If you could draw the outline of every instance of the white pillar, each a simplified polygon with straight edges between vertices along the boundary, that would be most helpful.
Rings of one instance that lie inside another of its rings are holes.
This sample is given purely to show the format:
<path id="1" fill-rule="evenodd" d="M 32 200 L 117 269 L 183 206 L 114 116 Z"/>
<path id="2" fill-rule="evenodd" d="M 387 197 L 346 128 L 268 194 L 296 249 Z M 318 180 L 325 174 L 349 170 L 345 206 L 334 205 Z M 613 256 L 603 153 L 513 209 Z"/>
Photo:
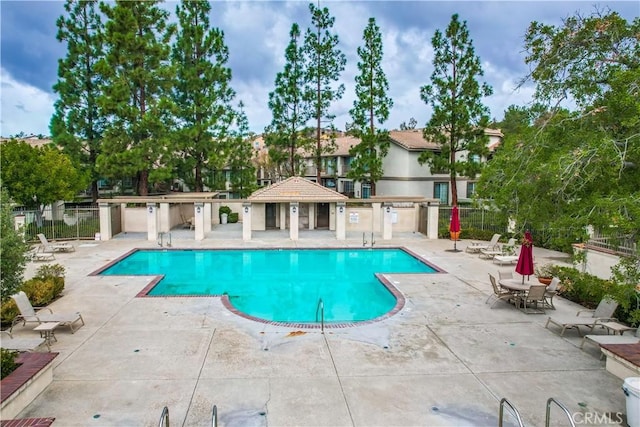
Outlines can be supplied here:
<path id="1" fill-rule="evenodd" d="M 210 203 L 205 203 L 204 206 L 204 232 L 206 233 L 211 231 L 212 229 L 212 204 Z"/>
<path id="2" fill-rule="evenodd" d="M 286 228 L 286 213 L 287 215 L 286 207 L 285 203 L 281 203 L 279 204 L 280 216 L 280 230 L 285 230 Z"/>
<path id="3" fill-rule="evenodd" d="M 204 239 L 204 210 L 203 203 L 197 201 L 194 205 L 194 211 L 195 233 L 195 241 L 199 241 Z"/>
<path id="4" fill-rule="evenodd" d="M 438 239 L 438 231 L 439 209 L 439 201 L 433 201 L 427 203 L 427 238 L 432 239 Z"/>
<path id="5" fill-rule="evenodd" d="M 159 205 L 159 223 L 160 221 L 159 230 L 161 232 L 169 232 L 171 228 L 170 222 L 169 203 L 165 202 L 161 202 Z"/>
<path id="6" fill-rule="evenodd" d="M 290 229 L 290 236 L 291 240 L 298 240 L 298 235 L 299 229 L 298 231 L 299 217 L 299 206 L 298 202 L 291 202 L 290 205 L 290 219 L 289 223 Z"/>
<path id="7" fill-rule="evenodd" d="M 243 238 L 244 241 L 250 241 L 252 237 L 252 223 L 251 219 L 252 215 L 251 203 L 243 203 L 242 214 Z"/>
<path id="8" fill-rule="evenodd" d="M 147 235 L 148 233 L 147 239 L 150 241 L 156 241 L 158 233 L 158 209 L 155 203 L 147 203 Z"/>
<path id="9" fill-rule="evenodd" d="M 26 222 L 26 216 L 23 214 L 19 214 L 21 215 L 16 215 L 14 218 L 14 229 L 20 234 L 24 237 L 24 229 Z"/>
<path id="10" fill-rule="evenodd" d="M 374 232 L 379 232 L 381 231 L 380 227 L 382 222 L 381 215 L 381 204 L 380 202 L 376 202 L 371 204 L 372 210 L 372 226 L 371 231 Z"/>
<path id="11" fill-rule="evenodd" d="M 308 204 L 309 208 L 308 210 L 309 214 L 309 230 L 313 230 L 315 229 L 316 215 L 316 203 L 310 203 Z"/>
<path id="12" fill-rule="evenodd" d="M 111 220 L 112 222 L 111 213 L 111 208 L 109 203 L 99 203 L 99 209 L 100 231 L 100 240 L 109 240 L 113 237 L 112 234 L 112 229 Z"/>
<path id="13" fill-rule="evenodd" d="M 393 225 L 392 221 L 393 215 L 392 203 L 385 203 L 383 210 L 383 240 L 388 240 L 392 238 L 392 230 Z"/>
<path id="14" fill-rule="evenodd" d="M 335 216 L 336 220 L 336 240 L 346 240 L 346 202 L 337 202 L 337 211 Z"/>

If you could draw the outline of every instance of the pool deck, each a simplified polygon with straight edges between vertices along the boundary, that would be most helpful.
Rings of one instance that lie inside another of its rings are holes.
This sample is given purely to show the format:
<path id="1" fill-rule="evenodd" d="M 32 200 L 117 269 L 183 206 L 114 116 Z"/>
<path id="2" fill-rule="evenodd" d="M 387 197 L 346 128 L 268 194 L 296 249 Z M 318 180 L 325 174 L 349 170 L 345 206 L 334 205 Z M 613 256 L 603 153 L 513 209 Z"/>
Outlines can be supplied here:
<path id="1" fill-rule="evenodd" d="M 385 242 L 380 238 L 374 246 L 404 246 L 445 270 L 445 274 L 396 274 L 387 276 L 406 297 L 406 306 L 391 318 L 363 326 L 321 330 L 280 327 L 248 320 L 226 310 L 218 297 L 136 298 L 137 293 L 146 286 L 151 277 L 119 276 L 91 276 L 87 275 L 134 248 L 158 247 L 140 235 L 119 236 L 111 242 L 75 241 L 76 252 L 56 254 L 56 262 L 68 268 L 64 296 L 50 305 L 54 311 L 79 310 L 87 323 L 73 334 L 66 328 L 58 328 L 52 350 L 56 353 L 52 384 L 20 414 L 20 418 L 55 417 L 54 426 L 157 426 L 164 406 L 170 408 L 170 426 L 210 426 L 212 406 L 217 405 L 219 426 L 498 426 L 499 399 L 506 397 L 518 409 L 526 426 L 544 426 L 547 399 L 553 397 L 565 405 L 578 423 L 587 419 L 615 419 L 626 410 L 621 380 L 607 372 L 596 345 L 579 349 L 581 338 L 575 330 L 568 330 L 563 337 L 544 327 L 548 315 L 573 314 L 582 307 L 558 297 L 553 299 L 557 309 L 544 315 L 524 314 L 506 303 L 484 304 L 492 289 L 487 276 L 515 266 L 501 266 L 464 251 L 453 253 L 451 240 L 428 240 L 419 234 L 407 233 Z M 300 241 L 289 241 L 286 231 L 255 233 L 252 242 L 242 242 L 239 224 L 219 225 L 200 242 L 192 241 L 193 231 L 179 230 L 172 234 L 173 248 L 362 247 L 362 233 L 338 242 L 330 231 L 300 231 Z M 534 248 L 536 263 L 570 261 L 561 253 Z M 551 425 L 570 425 L 558 407 L 552 407 Z M 16 336 L 33 336 L 32 325 L 14 327 Z M 41 263 L 29 263 L 25 276 L 29 278 Z M 517 425 L 507 413 L 504 425 Z M 467 240 L 456 245 L 464 250 Z"/>

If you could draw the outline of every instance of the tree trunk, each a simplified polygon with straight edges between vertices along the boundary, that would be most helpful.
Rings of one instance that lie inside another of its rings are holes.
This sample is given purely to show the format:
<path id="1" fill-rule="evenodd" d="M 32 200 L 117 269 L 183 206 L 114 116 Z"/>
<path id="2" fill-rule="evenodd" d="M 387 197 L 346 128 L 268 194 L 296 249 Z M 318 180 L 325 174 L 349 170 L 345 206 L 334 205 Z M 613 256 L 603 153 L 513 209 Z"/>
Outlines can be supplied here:
<path id="1" fill-rule="evenodd" d="M 93 180 L 91 183 L 91 187 L 92 203 L 93 201 L 94 205 L 99 197 L 98 182 L 97 180 Z"/>
<path id="2" fill-rule="evenodd" d="M 148 182 L 149 172 L 146 170 L 139 172 L 138 190 L 138 194 L 141 196 L 147 196 L 148 194 Z"/>

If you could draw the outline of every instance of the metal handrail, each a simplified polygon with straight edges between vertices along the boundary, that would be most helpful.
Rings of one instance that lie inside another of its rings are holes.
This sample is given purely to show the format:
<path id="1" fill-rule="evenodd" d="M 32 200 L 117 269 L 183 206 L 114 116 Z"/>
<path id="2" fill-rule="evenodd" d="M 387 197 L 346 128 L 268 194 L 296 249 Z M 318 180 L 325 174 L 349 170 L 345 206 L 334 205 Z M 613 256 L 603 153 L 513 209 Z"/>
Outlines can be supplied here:
<path id="1" fill-rule="evenodd" d="M 212 427 L 217 427 L 217 406 L 215 405 L 213 405 L 212 414 Z"/>
<path id="2" fill-rule="evenodd" d="M 515 407 L 505 398 L 502 398 L 500 402 L 499 418 L 498 427 L 502 427 L 503 425 L 503 416 L 504 404 L 508 405 L 512 412 L 515 417 L 516 417 L 519 427 L 524 427 L 524 425 L 522 421 L 519 413 Z"/>
<path id="3" fill-rule="evenodd" d="M 160 419 L 158 425 L 160 427 L 169 427 L 169 410 L 167 406 L 165 406 L 162 411 Z"/>
<path id="4" fill-rule="evenodd" d="M 545 427 L 549 427 L 550 423 L 550 405 L 552 402 L 559 406 L 562 410 L 567 416 L 569 420 L 572 427 L 575 427 L 575 424 L 571 415 L 571 414 L 567 408 L 561 403 L 554 398 L 552 397 L 547 400 L 546 409 L 546 416 Z"/>
<path id="5" fill-rule="evenodd" d="M 318 312 L 320 312 L 321 318 L 321 332 L 324 333 L 324 304 L 322 298 L 319 298 L 316 310 L 316 324 L 318 321 Z"/>

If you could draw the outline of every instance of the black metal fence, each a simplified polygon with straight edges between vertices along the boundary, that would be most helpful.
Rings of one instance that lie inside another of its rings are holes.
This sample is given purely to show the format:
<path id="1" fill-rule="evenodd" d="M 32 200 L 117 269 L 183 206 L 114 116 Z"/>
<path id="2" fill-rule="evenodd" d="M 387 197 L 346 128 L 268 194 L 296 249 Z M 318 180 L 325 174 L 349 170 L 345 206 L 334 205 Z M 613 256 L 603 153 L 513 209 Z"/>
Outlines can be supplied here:
<path id="1" fill-rule="evenodd" d="M 28 210 L 23 210 L 14 212 L 14 216 L 23 216 L 23 218 L 17 218 L 18 222 L 22 221 L 24 224 L 23 230 L 25 235 L 25 240 L 29 242 L 39 242 L 37 234 L 42 233 L 50 240 L 71 240 L 94 239 L 96 234 L 100 232 L 99 215 L 99 207 L 81 207 L 65 208 L 63 205 L 58 207 L 46 207 L 43 212 Z"/>
<path id="2" fill-rule="evenodd" d="M 458 207 L 460 221 L 462 229 L 472 229 L 488 231 L 503 234 L 507 232 L 507 224 L 498 212 L 481 208 L 465 207 Z M 439 211 L 439 230 L 448 230 L 450 222 L 452 206 L 440 206 Z"/>

